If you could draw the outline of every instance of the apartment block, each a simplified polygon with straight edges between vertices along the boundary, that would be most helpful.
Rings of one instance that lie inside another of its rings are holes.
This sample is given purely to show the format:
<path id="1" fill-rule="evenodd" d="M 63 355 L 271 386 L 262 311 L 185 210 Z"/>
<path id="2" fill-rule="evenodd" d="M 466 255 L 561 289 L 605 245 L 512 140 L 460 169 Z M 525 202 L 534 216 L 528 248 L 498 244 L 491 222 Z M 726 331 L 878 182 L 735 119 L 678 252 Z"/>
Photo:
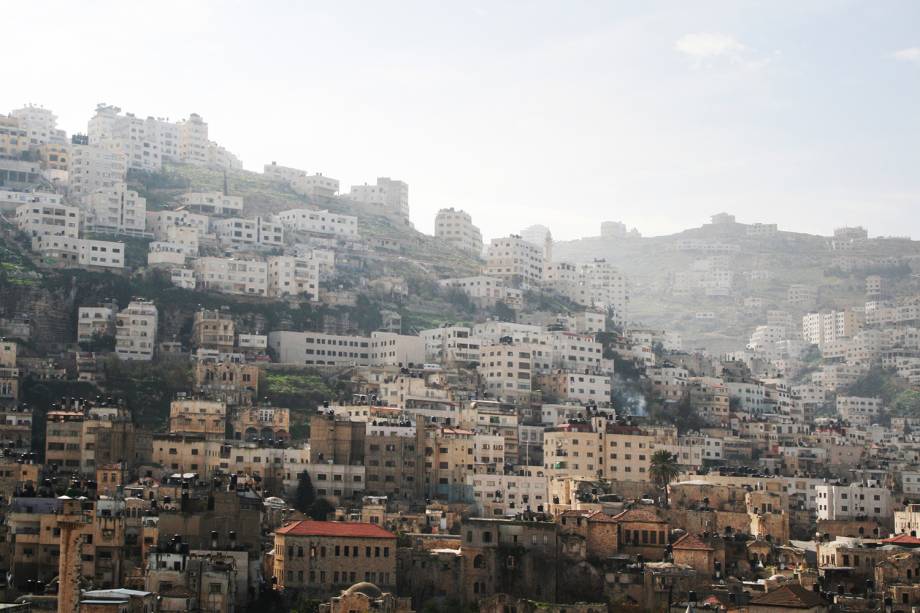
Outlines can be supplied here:
<path id="1" fill-rule="evenodd" d="M 114 336 L 116 331 L 116 319 L 117 305 L 111 304 L 109 305 L 82 307 L 78 307 L 77 338 L 78 342 L 89 342 L 98 336 Z"/>
<path id="2" fill-rule="evenodd" d="M 17 207 L 15 219 L 18 229 L 31 237 L 42 236 L 57 236 L 77 238 L 79 234 L 80 224 L 80 210 L 76 207 L 59 204 L 51 204 L 29 203 Z"/>
<path id="3" fill-rule="evenodd" d="M 364 184 L 351 187 L 351 191 L 346 197 L 350 200 L 380 208 L 382 212 L 393 214 L 405 219 L 409 218 L 408 186 L 405 182 L 384 177 L 379 177 L 375 185 Z"/>
<path id="4" fill-rule="evenodd" d="M 188 192 L 179 196 L 180 205 L 190 211 L 207 215 L 226 216 L 239 216 L 243 210 L 243 198 L 238 196 L 230 196 L 217 191 L 212 192 Z"/>
<path id="5" fill-rule="evenodd" d="M 116 318 L 116 353 L 120 359 L 149 361 L 155 356 L 158 325 L 158 310 L 152 301 L 134 300 L 126 308 L 119 312 Z"/>
<path id="6" fill-rule="evenodd" d="M 513 284 L 519 284 L 524 287 L 540 285 L 543 277 L 544 258 L 542 248 L 531 243 L 516 235 L 512 235 L 508 237 L 492 239 L 486 254 L 486 264 L 483 271 L 486 276 L 497 277 Z"/>
<path id="7" fill-rule="evenodd" d="M 123 269 L 125 264 L 124 257 L 125 253 L 124 243 L 87 239 L 73 238 L 62 236 L 40 235 L 33 238 L 32 243 L 32 250 L 41 254 L 43 258 L 54 264 L 64 267 Z"/>
<path id="8" fill-rule="evenodd" d="M 439 210 L 435 220 L 435 237 L 450 244 L 461 251 L 480 256 L 483 250 L 483 241 L 480 229 L 472 223 L 471 216 L 464 211 L 450 208 Z"/>
<path id="9" fill-rule="evenodd" d="M 211 223 L 213 231 L 222 244 L 230 245 L 236 247 L 244 247 L 248 246 L 270 248 L 281 247 L 284 243 L 284 232 L 282 224 L 273 222 L 261 217 L 257 217 L 253 219 L 233 218 L 215 220 Z"/>
<path id="10" fill-rule="evenodd" d="M 193 265 L 198 287 L 207 290 L 212 290 L 230 294 L 262 296 L 266 296 L 268 291 L 267 263 L 263 261 L 212 257 L 201 257 L 196 260 Z"/>
<path id="11" fill-rule="evenodd" d="M 319 290 L 320 266 L 318 260 L 293 256 L 272 256 L 267 258 L 268 272 L 268 295 L 273 297 L 296 296 L 303 296 L 313 299 L 318 298 Z"/>
<path id="12" fill-rule="evenodd" d="M 99 190 L 112 189 L 118 184 L 124 181 L 127 170 L 127 159 L 123 153 L 106 148 L 102 146 L 78 142 L 74 142 L 69 147 L 69 167 L 67 193 L 74 202 L 81 202 L 83 198 Z"/>
<path id="13" fill-rule="evenodd" d="M 146 228 L 146 200 L 134 191 L 127 188 L 127 184 L 123 182 L 117 182 L 112 186 L 97 189 L 84 197 L 83 202 L 83 207 L 86 213 L 86 224 L 98 230 L 128 233 L 143 233 Z"/>
<path id="14" fill-rule="evenodd" d="M 286 228 L 293 231 L 351 239 L 358 237 L 358 228 L 357 217 L 332 213 L 326 210 L 298 209 L 284 210 L 275 216 L 275 220 L 279 222 Z"/>

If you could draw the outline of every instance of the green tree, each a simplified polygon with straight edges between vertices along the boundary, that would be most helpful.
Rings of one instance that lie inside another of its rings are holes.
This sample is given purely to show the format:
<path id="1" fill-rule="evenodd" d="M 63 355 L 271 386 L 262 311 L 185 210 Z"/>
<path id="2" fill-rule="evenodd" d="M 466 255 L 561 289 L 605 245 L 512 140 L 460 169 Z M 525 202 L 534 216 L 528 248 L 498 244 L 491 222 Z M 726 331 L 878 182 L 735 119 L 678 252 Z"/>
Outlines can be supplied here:
<path id="1" fill-rule="evenodd" d="M 320 521 L 327 521 L 329 515 L 335 511 L 335 507 L 325 498 L 317 498 L 309 508 L 307 513 L 313 520 Z"/>
<path id="2" fill-rule="evenodd" d="M 298 485 L 295 497 L 293 503 L 295 508 L 304 513 L 308 513 L 316 500 L 315 491 L 308 473 L 304 470 L 298 477 Z"/>
<path id="3" fill-rule="evenodd" d="M 664 491 L 666 505 L 667 503 L 667 487 L 679 474 L 679 468 L 676 455 L 672 454 L 668 451 L 664 450 L 658 450 L 651 456 L 649 472 L 655 484 Z"/>

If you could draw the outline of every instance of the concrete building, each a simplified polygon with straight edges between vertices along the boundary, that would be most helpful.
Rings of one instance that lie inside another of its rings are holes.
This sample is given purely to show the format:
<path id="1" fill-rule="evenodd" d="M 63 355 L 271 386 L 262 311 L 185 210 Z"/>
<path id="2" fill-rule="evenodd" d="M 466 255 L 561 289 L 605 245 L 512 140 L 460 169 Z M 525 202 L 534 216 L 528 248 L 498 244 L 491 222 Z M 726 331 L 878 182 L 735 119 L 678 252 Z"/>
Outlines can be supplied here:
<path id="1" fill-rule="evenodd" d="M 258 296 L 267 296 L 268 290 L 268 265 L 265 261 L 212 257 L 203 257 L 196 259 L 193 266 L 198 288 L 231 294 Z"/>
<path id="2" fill-rule="evenodd" d="M 222 244 L 228 245 L 239 248 L 251 246 L 269 248 L 281 247 L 284 243 L 284 230 L 282 225 L 261 217 L 257 217 L 253 219 L 234 218 L 214 220 L 211 225 L 213 231 Z"/>
<path id="3" fill-rule="evenodd" d="M 184 209 L 147 212 L 147 229 L 154 233 L 155 238 L 163 241 L 174 242 L 175 236 L 173 228 L 189 228 L 194 229 L 200 239 L 208 235 L 210 231 L 210 219 L 206 214 L 195 213 Z"/>
<path id="4" fill-rule="evenodd" d="M 116 331 L 116 317 L 117 305 L 113 303 L 108 305 L 83 307 L 78 307 L 77 342 L 91 342 L 96 337 L 114 336 Z"/>
<path id="5" fill-rule="evenodd" d="M 235 322 L 229 311 L 213 309 L 201 309 L 195 313 L 193 322 L 192 337 L 192 343 L 195 348 L 213 349 L 222 352 L 228 353 L 232 351 L 235 345 Z"/>
<path id="6" fill-rule="evenodd" d="M 220 401 L 193 399 L 177 399 L 170 404 L 169 429 L 170 434 L 201 435 L 206 439 L 215 440 L 224 440 L 227 427 L 227 408 L 225 403 Z"/>
<path id="7" fill-rule="evenodd" d="M 69 166 L 67 192 L 71 199 L 76 202 L 81 202 L 84 197 L 98 190 L 111 189 L 124 180 L 127 172 L 127 159 L 123 153 L 111 150 L 102 146 L 76 142 L 69 145 Z"/>
<path id="8" fill-rule="evenodd" d="M 10 112 L 10 116 L 18 121 L 20 127 L 25 130 L 29 145 L 33 147 L 50 143 L 63 144 L 66 140 L 66 132 L 57 128 L 57 118 L 51 110 L 35 105 L 30 104 Z"/>
<path id="9" fill-rule="evenodd" d="M 550 352 L 546 346 L 522 343 L 498 344 L 483 344 L 480 349 L 480 360 L 477 370 L 481 378 L 483 389 L 494 398 L 510 398 L 518 396 L 528 396 L 535 389 L 534 380 L 537 372 L 550 370 L 551 361 Z"/>
<path id="10" fill-rule="evenodd" d="M 482 234 L 479 228 L 472 223 L 471 216 L 464 211 L 451 208 L 439 210 L 435 220 L 435 237 L 452 245 L 463 252 L 470 253 L 478 257 L 482 254 L 483 248 Z"/>
<path id="11" fill-rule="evenodd" d="M 889 489 L 876 484 L 856 483 L 845 485 L 822 484 L 815 487 L 817 506 L 817 516 L 819 520 L 850 520 L 860 517 L 867 517 L 884 521 L 892 515 L 891 493 Z"/>
<path id="12" fill-rule="evenodd" d="M 149 361 L 153 359 L 156 349 L 158 322 L 158 311 L 153 301 L 133 300 L 126 308 L 119 312 L 116 321 L 116 353 L 120 359 Z"/>
<path id="13" fill-rule="evenodd" d="M 354 201 L 380 208 L 381 212 L 388 213 L 409 220 L 408 186 L 405 182 L 384 177 L 379 177 L 375 185 L 362 185 L 352 186 L 347 198 Z"/>
<path id="14" fill-rule="evenodd" d="M 210 144 L 208 137 L 208 124 L 196 113 L 191 113 L 189 118 L 178 123 L 178 152 L 180 160 L 187 163 L 202 165 L 207 165 L 209 157 L 208 152 Z"/>
<path id="15" fill-rule="evenodd" d="M 26 233 L 31 237 L 48 235 L 75 238 L 79 236 L 80 222 L 80 210 L 76 207 L 59 204 L 42 204 L 37 203 L 24 204 L 16 208 L 16 223 L 19 230 Z"/>
<path id="16" fill-rule="evenodd" d="M 212 192 L 188 192 L 179 196 L 179 203 L 187 210 L 207 215 L 224 216 L 239 216 L 243 210 L 243 198 L 238 196 L 229 196 L 217 191 Z"/>
<path id="17" fill-rule="evenodd" d="M 523 309 L 523 294 L 522 290 L 510 287 L 506 280 L 496 277 L 481 275 L 479 276 L 443 279 L 439 280 L 439 285 L 443 288 L 454 288 L 462 291 L 469 296 L 474 305 L 480 308 L 491 308 L 500 301 L 513 309 L 518 310 Z"/>
<path id="18" fill-rule="evenodd" d="M 443 326 L 443 327 L 420 331 L 419 335 L 425 342 L 425 363 L 434 363 L 442 365 L 479 363 L 481 340 L 473 336 L 470 328 L 463 326 Z"/>
<path id="19" fill-rule="evenodd" d="M 333 335 L 312 332 L 272 331 L 269 335 L 268 344 L 277 362 L 323 366 L 370 365 L 370 338 L 361 336 Z"/>
<path id="20" fill-rule="evenodd" d="M 318 298 L 319 293 L 320 263 L 317 259 L 293 256 L 272 256 L 267 259 L 268 273 L 268 295 L 272 297 L 297 296 L 303 296 L 314 300 Z"/>
<path id="21" fill-rule="evenodd" d="M 358 228 L 357 217 L 332 213 L 326 210 L 298 209 L 283 210 L 274 217 L 279 222 L 287 229 L 311 234 L 326 235 L 340 238 L 353 239 L 358 237 Z"/>
<path id="22" fill-rule="evenodd" d="M 492 239 L 486 255 L 486 264 L 483 271 L 485 275 L 500 278 L 514 284 L 518 284 L 524 287 L 537 286 L 542 282 L 544 262 L 543 249 L 531 243 L 516 235 L 512 235 L 508 237 Z"/>
<path id="23" fill-rule="evenodd" d="M 118 182 L 109 187 L 99 188 L 86 195 L 83 200 L 83 206 L 86 216 L 86 225 L 98 231 L 103 231 L 125 233 L 143 233 L 146 228 L 146 200 L 134 191 L 127 188 L 127 184 L 123 182 Z"/>
<path id="24" fill-rule="evenodd" d="M 42 258 L 48 263 L 64 267 L 123 269 L 125 264 L 125 254 L 124 243 L 116 242 L 48 235 L 40 235 L 33 238 L 32 243 L 32 250 L 41 254 Z"/>

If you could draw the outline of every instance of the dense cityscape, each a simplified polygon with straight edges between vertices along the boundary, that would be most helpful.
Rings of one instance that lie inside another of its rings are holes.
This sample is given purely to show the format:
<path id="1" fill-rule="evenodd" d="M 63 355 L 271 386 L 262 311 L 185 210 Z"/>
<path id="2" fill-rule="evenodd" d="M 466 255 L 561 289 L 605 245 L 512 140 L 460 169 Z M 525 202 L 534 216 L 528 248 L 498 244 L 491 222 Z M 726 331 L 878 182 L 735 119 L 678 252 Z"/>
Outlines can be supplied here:
<path id="1" fill-rule="evenodd" d="M 439 210 L 430 235 L 414 228 L 407 182 L 386 176 L 346 188 L 329 175 L 268 162 L 261 173 L 244 170 L 230 143 L 216 144 L 199 114 L 175 122 L 99 104 L 82 133 L 65 134 L 51 109 L 29 104 L 0 116 L 0 588 L 7 610 L 112 613 L 279 611 L 338 613 L 472 611 L 494 613 L 717 610 L 731 612 L 913 611 L 920 606 L 920 387 L 920 243 L 901 237 L 871 237 L 865 227 L 837 227 L 828 237 L 797 233 L 767 220 L 743 224 L 727 212 L 677 235 L 649 238 L 617 221 L 598 221 L 600 235 L 561 242 L 542 224 L 486 241 L 471 215 L 456 207 Z"/>

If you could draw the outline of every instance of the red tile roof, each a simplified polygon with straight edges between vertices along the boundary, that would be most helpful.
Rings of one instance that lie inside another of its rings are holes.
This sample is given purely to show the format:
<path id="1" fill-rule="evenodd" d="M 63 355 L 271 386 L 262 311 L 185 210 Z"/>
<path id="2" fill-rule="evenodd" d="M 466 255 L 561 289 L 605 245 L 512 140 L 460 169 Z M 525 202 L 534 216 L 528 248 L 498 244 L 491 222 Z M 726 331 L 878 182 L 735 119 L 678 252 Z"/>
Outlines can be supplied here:
<path id="1" fill-rule="evenodd" d="M 277 530 L 276 534 L 300 536 L 349 537 L 372 538 L 395 538 L 394 534 L 376 525 L 367 523 L 302 520 L 288 524 Z"/>
<path id="2" fill-rule="evenodd" d="M 757 596 L 751 599 L 751 605 L 768 606 L 775 608 L 800 609 L 809 609 L 824 604 L 824 602 L 820 595 L 812 591 L 810 591 L 798 584 L 785 585 L 762 595 Z"/>
<path id="3" fill-rule="evenodd" d="M 645 509 L 636 508 L 626 510 L 614 516 L 611 520 L 618 522 L 640 522 L 663 523 L 668 523 L 659 517 L 655 512 Z"/>
<path id="4" fill-rule="evenodd" d="M 920 545 L 920 538 L 906 534 L 897 534 L 899 535 L 882 540 L 883 543 L 895 544 L 900 545 Z"/>
<path id="5" fill-rule="evenodd" d="M 711 547 L 695 535 L 687 533 L 675 542 L 674 541 L 672 549 L 691 550 L 698 550 L 713 551 L 713 548 Z"/>

